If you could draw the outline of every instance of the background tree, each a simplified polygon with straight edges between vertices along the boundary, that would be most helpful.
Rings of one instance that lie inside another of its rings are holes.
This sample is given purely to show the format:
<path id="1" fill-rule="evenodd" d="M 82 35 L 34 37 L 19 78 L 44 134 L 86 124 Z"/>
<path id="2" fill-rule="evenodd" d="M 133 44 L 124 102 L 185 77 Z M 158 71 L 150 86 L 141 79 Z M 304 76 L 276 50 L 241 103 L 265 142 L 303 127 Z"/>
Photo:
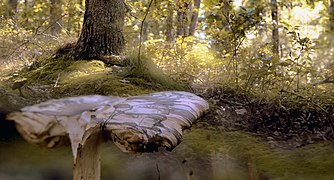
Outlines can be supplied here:
<path id="1" fill-rule="evenodd" d="M 173 16 L 174 12 L 174 11 L 172 3 L 168 1 L 167 10 L 168 12 L 166 20 L 166 41 L 168 42 L 172 42 L 174 38 L 174 32 L 173 28 L 174 20 L 173 22 L 174 18 Z"/>
<path id="2" fill-rule="evenodd" d="M 189 35 L 194 35 L 197 25 L 198 18 L 200 6 L 201 0 L 194 0 L 194 7 L 192 11 L 191 20 L 189 30 Z"/>
<path id="3" fill-rule="evenodd" d="M 179 78 L 191 81 L 209 81 L 208 76 L 214 77 L 215 82 L 226 81 L 237 81 L 249 90 L 259 89 L 266 90 L 278 81 L 280 86 L 292 88 L 298 78 L 302 84 L 316 80 L 311 66 L 319 72 L 325 72 L 329 74 L 318 73 L 319 76 L 327 76 L 331 73 L 330 57 L 334 51 L 331 47 L 332 33 L 325 31 L 334 19 L 332 13 L 333 1 L 315 1 L 303 0 L 283 1 L 245 0 L 241 1 L 215 0 L 190 1 L 186 0 L 154 0 L 142 29 L 142 40 L 143 52 L 152 55 L 154 61 L 158 66 L 175 79 Z M 3 57 L 9 57 L 24 62 L 20 64 L 28 65 L 46 55 L 60 45 L 77 40 L 76 47 L 72 53 L 74 58 L 83 59 L 92 59 L 111 54 L 120 54 L 125 47 L 125 42 L 130 47 L 138 47 L 141 23 L 146 12 L 150 1 L 144 0 L 126 0 L 127 12 L 125 20 L 125 35 L 122 39 L 122 18 L 116 17 L 115 24 L 111 19 L 99 17 L 113 17 L 112 12 L 108 12 L 110 8 L 100 8 L 99 6 L 110 6 L 95 0 L 87 0 L 87 15 L 83 16 L 85 6 L 82 0 L 69 1 L 57 0 L 27 0 L 17 1 L 16 15 L 7 19 L 8 0 L 0 2 L 0 7 L 2 18 L 0 37 L 2 46 L 0 53 Z M 51 26 L 57 15 L 61 15 L 62 26 L 55 27 Z M 272 25 L 279 21 L 280 35 Z M 275 14 L 272 8 L 275 3 L 280 12 Z M 281 57 L 279 60 L 272 57 L 279 53 Z M 119 3 L 115 7 L 122 7 L 123 3 Z M 53 3 L 57 10 L 50 7 Z M 85 24 L 81 34 L 82 24 Z M 166 46 L 165 41 L 171 42 Z M 48 33 L 56 35 L 51 37 Z M 87 20 L 83 22 L 84 16 Z"/>
<path id="4" fill-rule="evenodd" d="M 50 0 L 50 22 L 51 24 L 50 31 L 52 35 L 56 35 L 60 33 L 61 31 L 61 16 L 62 12 L 61 7 L 61 0 Z"/>
<path id="5" fill-rule="evenodd" d="M 176 32 L 177 36 L 187 36 L 188 34 L 188 14 L 190 6 L 190 2 L 185 0 L 179 0 L 178 3 L 177 15 L 176 19 L 177 23 L 176 22 L 177 28 Z"/>
<path id="6" fill-rule="evenodd" d="M 79 38 L 72 52 L 72 57 L 76 59 L 100 59 L 101 56 L 116 55 L 121 55 L 124 51 L 125 44 L 123 32 L 124 23 L 125 9 L 123 0 L 86 0 L 85 3 L 86 7 L 84 17 L 83 27 Z"/>
<path id="7" fill-rule="evenodd" d="M 275 0 L 271 0 L 271 12 L 273 27 L 272 34 L 273 48 L 273 52 L 277 57 L 279 54 L 279 36 L 278 23 L 279 25 L 278 10 L 277 1 Z"/>

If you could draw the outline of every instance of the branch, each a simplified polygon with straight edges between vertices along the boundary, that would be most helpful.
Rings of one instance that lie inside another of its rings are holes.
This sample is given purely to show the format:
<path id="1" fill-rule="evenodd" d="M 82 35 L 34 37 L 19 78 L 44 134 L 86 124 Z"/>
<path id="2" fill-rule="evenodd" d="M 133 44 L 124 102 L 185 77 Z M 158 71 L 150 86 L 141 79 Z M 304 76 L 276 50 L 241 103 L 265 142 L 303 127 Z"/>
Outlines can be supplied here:
<path id="1" fill-rule="evenodd" d="M 143 19 L 141 23 L 140 34 L 139 48 L 138 55 L 138 60 L 137 64 L 138 63 L 137 65 L 140 66 L 142 65 L 141 58 L 141 54 L 142 40 L 142 36 L 144 23 L 146 19 L 152 4 L 154 0 L 151 0 L 148 6 L 147 10 Z"/>
<path id="2" fill-rule="evenodd" d="M 129 13 L 131 17 L 135 18 L 136 20 L 140 19 L 138 17 L 134 15 L 131 11 L 131 7 L 129 7 L 128 3 L 127 5 L 125 1 L 123 1 L 124 7 L 125 5 L 126 13 Z"/>
<path id="3" fill-rule="evenodd" d="M 334 82 L 333 77 L 329 76 L 331 77 L 328 77 L 325 79 L 319 82 L 316 82 L 312 84 L 312 85 L 316 86 L 314 85 L 326 84 L 330 83 L 334 84 Z"/>
<path id="4" fill-rule="evenodd" d="M 61 16 L 52 23 L 45 29 L 40 33 L 38 33 L 38 29 L 42 26 L 37 27 L 33 36 L 32 36 L 28 39 L 24 41 L 24 42 L 17 46 L 18 47 L 12 48 L 14 49 L 10 55 L 8 56 L 12 56 L 18 49 L 27 44 L 31 42 L 30 41 L 38 35 L 43 34 L 45 32 L 55 24 L 61 19 L 68 14 L 65 14 Z M 42 23 L 43 24 L 45 21 Z"/>

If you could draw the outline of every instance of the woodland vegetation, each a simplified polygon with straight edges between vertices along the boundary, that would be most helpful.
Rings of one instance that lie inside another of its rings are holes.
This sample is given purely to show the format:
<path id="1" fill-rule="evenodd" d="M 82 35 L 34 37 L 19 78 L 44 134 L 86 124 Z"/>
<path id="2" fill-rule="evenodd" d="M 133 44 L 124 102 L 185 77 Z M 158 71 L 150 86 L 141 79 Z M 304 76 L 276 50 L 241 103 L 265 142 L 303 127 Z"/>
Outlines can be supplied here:
<path id="1" fill-rule="evenodd" d="M 124 43 L 121 49 L 107 53 L 102 57 L 94 54 L 90 57 L 72 54 L 76 62 L 68 55 L 74 49 L 82 28 L 86 2 L 82 0 L 73 1 L 53 0 L 46 1 L 38 0 L 9 0 L 0 2 L 0 28 L 1 100 L 9 104 L 0 106 L 3 112 L 11 111 L 11 104 L 25 105 L 48 99 L 70 95 L 89 94 L 100 94 L 125 96 L 169 89 L 185 90 L 195 92 L 211 102 L 211 112 L 200 122 L 204 127 L 214 126 L 227 131 L 244 129 L 280 140 L 294 139 L 296 147 L 316 141 L 334 139 L 333 107 L 334 99 L 334 66 L 333 62 L 334 52 L 332 44 L 334 37 L 334 1 L 300 0 L 287 1 L 283 0 L 234 0 L 196 0 L 192 1 L 182 0 L 173 1 L 167 0 L 119 1 L 124 7 Z"/>

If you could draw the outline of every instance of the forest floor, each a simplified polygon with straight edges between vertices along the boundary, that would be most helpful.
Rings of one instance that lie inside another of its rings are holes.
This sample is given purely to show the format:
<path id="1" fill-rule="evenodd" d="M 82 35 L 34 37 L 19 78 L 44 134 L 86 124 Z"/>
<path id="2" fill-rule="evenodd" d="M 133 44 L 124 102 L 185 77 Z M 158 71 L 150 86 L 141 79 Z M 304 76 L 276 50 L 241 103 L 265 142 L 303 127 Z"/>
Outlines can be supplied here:
<path id="1" fill-rule="evenodd" d="M 314 125 L 304 124 L 304 116 L 310 120 L 315 121 L 322 117 L 315 111 L 308 111 L 294 108 L 282 110 L 269 104 L 252 101 L 247 95 L 239 93 L 232 89 L 224 88 L 208 89 L 198 95 L 208 100 L 211 106 L 210 112 L 195 124 L 191 131 L 186 133 L 183 141 L 184 145 L 175 150 L 187 157 L 191 156 L 193 160 L 200 156 L 203 162 L 215 156 L 228 160 L 238 161 L 234 164 L 241 165 L 242 173 L 231 170 L 227 173 L 230 178 L 237 174 L 241 175 L 231 179 L 244 179 L 241 177 L 247 177 L 251 179 L 269 179 L 273 178 L 288 179 L 330 179 L 334 177 L 332 170 L 334 159 L 333 143 L 324 140 L 330 139 L 330 128 L 325 130 L 315 130 Z M 0 107 L 1 113 L 6 113 L 28 105 L 35 104 L 49 99 L 73 96 L 94 94 L 120 96 L 131 96 L 166 90 L 187 90 L 183 87 L 169 84 L 163 84 L 163 80 L 158 82 L 148 78 L 132 76 L 127 73 L 132 70 L 126 67 L 108 66 L 100 61 L 78 61 L 59 60 L 36 63 L 31 67 L 15 72 L 0 75 Z M 292 118 L 298 119 L 297 124 L 286 124 L 286 119 Z M 7 150 L 0 148 L 0 154 L 12 153 L 12 148 Z M 1 162 L 10 162 L 9 157 L 0 157 Z M 226 180 L 226 176 L 218 173 L 214 175 Z M 7 145 L 16 149 L 22 145 Z M 9 170 L 3 169 L 0 162 L 0 172 Z M 297 129 L 298 125 L 302 129 Z M 185 152 L 181 148 L 186 148 Z"/>

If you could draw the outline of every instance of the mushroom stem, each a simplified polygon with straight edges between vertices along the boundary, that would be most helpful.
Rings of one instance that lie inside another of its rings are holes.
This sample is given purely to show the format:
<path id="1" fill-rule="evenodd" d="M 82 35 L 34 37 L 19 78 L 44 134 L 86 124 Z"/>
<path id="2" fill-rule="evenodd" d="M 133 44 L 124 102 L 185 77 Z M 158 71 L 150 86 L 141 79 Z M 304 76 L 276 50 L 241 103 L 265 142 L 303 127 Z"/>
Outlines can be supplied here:
<path id="1" fill-rule="evenodd" d="M 95 129 L 91 130 L 86 131 L 86 132 L 82 141 L 79 145 L 77 149 L 77 153 L 75 158 L 74 160 L 73 175 L 73 179 L 76 180 L 100 180 L 101 171 L 100 160 L 100 152 L 102 140 L 103 140 L 101 131 L 97 128 L 93 128 Z"/>

